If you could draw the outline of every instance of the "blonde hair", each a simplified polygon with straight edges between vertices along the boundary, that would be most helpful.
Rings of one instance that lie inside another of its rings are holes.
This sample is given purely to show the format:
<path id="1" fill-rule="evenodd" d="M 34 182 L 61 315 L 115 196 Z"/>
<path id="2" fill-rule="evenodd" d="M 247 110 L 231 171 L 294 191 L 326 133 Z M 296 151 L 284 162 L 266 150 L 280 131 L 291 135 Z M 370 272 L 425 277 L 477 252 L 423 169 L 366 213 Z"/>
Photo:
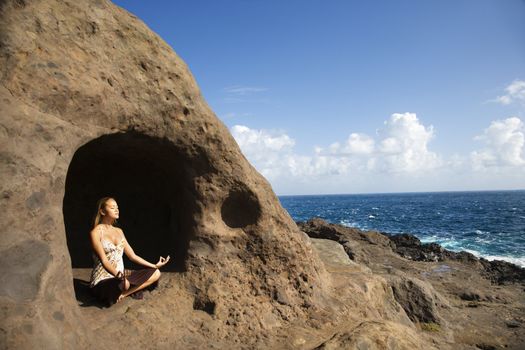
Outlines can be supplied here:
<path id="1" fill-rule="evenodd" d="M 112 197 L 104 197 L 100 199 L 99 199 L 97 203 L 97 209 L 93 219 L 93 228 L 95 228 L 102 220 L 102 215 L 100 214 L 100 210 L 104 208 L 105 208 L 106 203 L 110 200 L 116 200 Z M 117 223 L 116 222 L 116 220 L 115 220 L 113 224 Z"/>

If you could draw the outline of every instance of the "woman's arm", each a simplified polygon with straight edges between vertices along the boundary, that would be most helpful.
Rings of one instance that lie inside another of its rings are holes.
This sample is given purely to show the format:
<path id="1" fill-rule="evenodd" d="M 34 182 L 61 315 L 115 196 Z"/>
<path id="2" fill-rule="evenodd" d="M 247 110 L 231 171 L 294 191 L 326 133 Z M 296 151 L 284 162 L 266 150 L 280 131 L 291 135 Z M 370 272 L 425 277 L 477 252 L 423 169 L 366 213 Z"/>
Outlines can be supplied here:
<path id="1" fill-rule="evenodd" d="M 157 265 L 151 263 L 145 260 L 139 256 L 135 254 L 135 253 L 132 248 L 127 241 L 122 230 L 120 230 L 124 239 L 124 252 L 126 255 L 131 261 L 144 266 L 152 268 L 157 268 Z"/>
<path id="2" fill-rule="evenodd" d="M 119 272 L 116 268 L 116 266 L 112 265 L 107 258 L 104 251 L 102 244 L 100 240 L 100 233 L 98 229 L 94 228 L 90 233 L 91 243 L 93 248 L 95 252 L 98 256 L 104 268 L 112 275 L 117 276 L 118 272 Z"/>

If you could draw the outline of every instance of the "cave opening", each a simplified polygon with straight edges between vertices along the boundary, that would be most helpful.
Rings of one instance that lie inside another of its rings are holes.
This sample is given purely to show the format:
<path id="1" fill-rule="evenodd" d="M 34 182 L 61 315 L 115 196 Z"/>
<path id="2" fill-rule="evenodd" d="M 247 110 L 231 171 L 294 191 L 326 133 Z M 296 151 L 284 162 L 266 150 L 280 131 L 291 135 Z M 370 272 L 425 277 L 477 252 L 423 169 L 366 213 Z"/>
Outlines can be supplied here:
<path id="1" fill-rule="evenodd" d="M 129 243 L 137 255 L 154 264 L 158 262 L 159 256 L 171 256 L 170 262 L 163 267 L 163 271 L 174 272 L 184 271 L 189 241 L 193 235 L 196 226 L 195 222 L 198 209 L 192 188 L 192 178 L 195 172 L 189 165 L 186 153 L 168 140 L 133 132 L 104 135 L 85 144 L 76 151 L 68 168 L 63 205 L 63 211 L 67 243 L 73 269 L 91 269 L 93 265 L 92 252 L 89 235 L 96 210 L 96 203 L 102 197 L 111 196 L 117 201 L 119 208 L 119 218 L 116 225 L 122 229 Z M 126 268 L 137 269 L 142 267 L 131 262 L 124 253 L 124 264 Z"/>

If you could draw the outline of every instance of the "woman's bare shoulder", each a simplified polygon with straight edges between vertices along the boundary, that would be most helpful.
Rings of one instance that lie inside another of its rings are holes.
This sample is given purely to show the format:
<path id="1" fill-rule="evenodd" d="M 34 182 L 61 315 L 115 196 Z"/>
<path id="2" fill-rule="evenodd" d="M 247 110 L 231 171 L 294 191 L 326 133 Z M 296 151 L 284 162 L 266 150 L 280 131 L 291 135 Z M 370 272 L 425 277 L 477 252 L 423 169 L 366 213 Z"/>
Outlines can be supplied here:
<path id="1" fill-rule="evenodd" d="M 97 237 L 99 237 L 101 233 L 101 229 L 100 224 L 98 224 L 90 231 L 90 235 Z"/>

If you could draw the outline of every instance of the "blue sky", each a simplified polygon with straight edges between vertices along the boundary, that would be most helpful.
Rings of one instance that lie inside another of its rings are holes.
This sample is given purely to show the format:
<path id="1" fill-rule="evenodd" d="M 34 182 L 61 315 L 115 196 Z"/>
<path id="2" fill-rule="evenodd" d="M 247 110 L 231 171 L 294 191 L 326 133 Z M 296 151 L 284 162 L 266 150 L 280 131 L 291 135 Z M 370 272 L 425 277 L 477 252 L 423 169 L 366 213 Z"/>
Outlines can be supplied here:
<path id="1" fill-rule="evenodd" d="M 277 194 L 349 193 L 460 190 L 525 189 L 525 2 L 521 0 L 349 1 L 264 1 L 252 0 L 139 2 L 118 0 L 114 2 L 137 16 L 166 41 L 189 66 L 207 102 L 232 133 L 250 161 L 271 183 Z"/>

